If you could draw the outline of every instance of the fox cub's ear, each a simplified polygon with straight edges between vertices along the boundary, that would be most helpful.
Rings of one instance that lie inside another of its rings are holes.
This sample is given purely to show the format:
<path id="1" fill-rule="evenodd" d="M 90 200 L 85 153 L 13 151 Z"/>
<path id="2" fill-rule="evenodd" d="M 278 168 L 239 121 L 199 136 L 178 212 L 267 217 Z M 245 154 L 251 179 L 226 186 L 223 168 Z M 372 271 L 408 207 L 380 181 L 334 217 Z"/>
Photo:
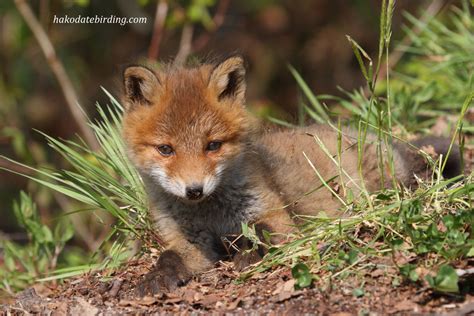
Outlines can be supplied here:
<path id="1" fill-rule="evenodd" d="M 126 109 L 128 110 L 132 108 L 136 105 L 150 105 L 159 85 L 159 81 L 156 74 L 151 70 L 142 66 L 130 66 L 125 69 L 124 74 L 124 84 Z"/>
<path id="2" fill-rule="evenodd" d="M 216 92 L 219 100 L 230 98 L 236 101 L 243 103 L 245 98 L 245 91 L 246 87 L 245 80 L 245 73 L 244 60 L 240 57 L 230 57 L 215 67 L 211 74 L 209 84 L 210 88 L 216 89 Z"/>

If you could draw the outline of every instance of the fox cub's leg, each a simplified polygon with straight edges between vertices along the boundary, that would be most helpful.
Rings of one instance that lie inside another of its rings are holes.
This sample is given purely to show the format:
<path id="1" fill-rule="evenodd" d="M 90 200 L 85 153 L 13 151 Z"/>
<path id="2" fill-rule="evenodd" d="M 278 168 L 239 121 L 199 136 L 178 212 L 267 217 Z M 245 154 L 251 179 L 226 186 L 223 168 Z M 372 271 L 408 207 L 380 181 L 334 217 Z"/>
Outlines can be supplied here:
<path id="1" fill-rule="evenodd" d="M 184 285 L 191 276 L 180 255 L 174 250 L 170 249 L 163 252 L 159 258 L 153 270 L 146 274 L 144 279 L 138 284 L 137 291 L 140 296 L 151 295 L 161 292 L 172 291 L 181 285 Z"/>
<path id="2" fill-rule="evenodd" d="M 137 292 L 140 296 L 151 295 L 162 292 L 174 291 L 177 287 L 185 284 L 189 281 L 193 274 L 205 271 L 212 267 L 213 263 L 205 255 L 201 249 L 187 241 L 184 237 L 181 236 L 173 241 L 168 249 L 161 254 L 155 266 L 144 278 L 139 284 L 137 288 Z"/>
<path id="3" fill-rule="evenodd" d="M 277 232 L 280 235 L 272 235 L 270 242 L 273 244 L 281 243 L 284 239 L 286 234 L 290 232 L 294 229 L 294 222 L 286 210 L 282 209 L 278 209 L 274 210 L 270 210 L 262 216 L 254 223 L 257 236 L 260 240 L 264 240 L 263 231 L 271 233 Z M 252 241 L 242 236 L 237 243 L 240 249 L 240 251 L 236 253 L 233 259 L 234 265 L 237 270 L 243 270 L 248 266 L 261 260 L 268 250 L 260 245 L 255 250 Z"/>

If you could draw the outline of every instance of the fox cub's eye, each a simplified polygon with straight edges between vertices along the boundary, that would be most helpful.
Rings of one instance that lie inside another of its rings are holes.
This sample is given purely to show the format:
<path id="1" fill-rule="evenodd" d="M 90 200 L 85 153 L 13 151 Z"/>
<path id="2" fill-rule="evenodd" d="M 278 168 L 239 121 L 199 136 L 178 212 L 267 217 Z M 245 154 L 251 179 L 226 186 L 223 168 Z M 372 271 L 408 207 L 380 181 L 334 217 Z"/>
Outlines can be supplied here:
<path id="1" fill-rule="evenodd" d="M 156 146 L 156 148 L 161 155 L 166 156 L 170 156 L 174 154 L 174 151 L 172 147 L 168 145 L 158 145 L 160 146 Z"/>
<path id="2" fill-rule="evenodd" d="M 219 150 L 222 145 L 222 142 L 220 141 L 212 141 L 207 144 L 206 151 L 215 151 Z"/>

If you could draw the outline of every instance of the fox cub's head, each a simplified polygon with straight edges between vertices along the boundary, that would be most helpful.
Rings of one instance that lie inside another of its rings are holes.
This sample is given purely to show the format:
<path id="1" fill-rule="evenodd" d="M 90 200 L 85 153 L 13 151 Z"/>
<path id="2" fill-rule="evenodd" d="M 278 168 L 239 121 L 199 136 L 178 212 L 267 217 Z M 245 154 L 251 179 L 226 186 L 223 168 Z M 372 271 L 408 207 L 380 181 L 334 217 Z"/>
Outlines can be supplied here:
<path id="1" fill-rule="evenodd" d="M 244 106 L 245 90 L 245 70 L 242 58 L 232 57 L 217 65 L 204 65 L 194 68 L 171 68 L 162 70 L 136 66 L 128 67 L 124 72 L 124 95 L 123 100 L 126 110 L 123 125 L 123 134 L 128 147 L 131 159 L 147 180 L 159 185 L 165 192 L 186 200 L 200 200 L 212 194 L 222 181 L 222 177 L 228 167 L 240 157 L 252 128 Z"/>

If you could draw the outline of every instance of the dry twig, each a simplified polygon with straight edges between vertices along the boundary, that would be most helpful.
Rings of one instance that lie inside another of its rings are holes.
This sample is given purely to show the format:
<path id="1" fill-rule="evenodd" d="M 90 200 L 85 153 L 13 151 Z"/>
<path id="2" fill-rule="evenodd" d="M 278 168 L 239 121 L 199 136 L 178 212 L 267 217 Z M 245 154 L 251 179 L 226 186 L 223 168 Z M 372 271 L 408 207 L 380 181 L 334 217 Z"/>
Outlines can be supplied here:
<path id="1" fill-rule="evenodd" d="M 25 0 L 15 0 L 15 5 L 29 27 L 40 46 L 50 67 L 59 83 L 65 98 L 68 107 L 73 117 L 80 129 L 88 144 L 94 149 L 98 149 L 98 143 L 92 131 L 87 124 L 87 117 L 77 104 L 78 100 L 77 94 L 62 64 L 57 57 L 55 50 L 49 38 L 28 4 Z"/>
<path id="2" fill-rule="evenodd" d="M 183 65 L 187 58 L 191 53 L 192 49 L 193 24 L 188 23 L 186 24 L 185 24 L 182 31 L 179 49 L 174 61 L 175 66 L 176 65 Z"/>
<path id="3" fill-rule="evenodd" d="M 161 40 L 163 36 L 165 22 L 168 11 L 168 4 L 167 0 L 160 0 L 157 6 L 154 24 L 153 33 L 150 45 L 148 51 L 148 58 L 154 60 L 158 59 Z"/>

